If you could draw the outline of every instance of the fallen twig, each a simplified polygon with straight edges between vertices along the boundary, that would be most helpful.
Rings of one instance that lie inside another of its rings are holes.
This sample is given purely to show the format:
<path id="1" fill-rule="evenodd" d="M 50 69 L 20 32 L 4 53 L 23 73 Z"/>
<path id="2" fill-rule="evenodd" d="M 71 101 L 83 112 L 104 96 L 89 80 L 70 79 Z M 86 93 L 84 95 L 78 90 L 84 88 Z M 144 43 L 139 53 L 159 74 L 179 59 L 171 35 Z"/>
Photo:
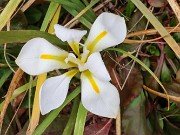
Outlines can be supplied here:
<path id="1" fill-rule="evenodd" d="M 165 98 L 167 99 L 167 95 L 156 91 L 144 85 L 143 84 L 143 88 L 147 91 L 151 93 L 160 97 Z M 169 99 L 175 102 L 179 102 L 178 103 L 180 102 L 180 97 L 172 96 L 173 95 L 168 95 Z"/>
<path id="2" fill-rule="evenodd" d="M 127 38 L 136 36 L 149 35 L 153 35 L 158 34 L 158 31 L 155 29 L 147 29 L 149 30 L 145 30 L 134 32 L 129 33 L 126 37 Z M 180 27 L 175 27 L 177 26 L 173 27 L 165 27 L 168 32 L 172 33 L 176 32 L 180 32 Z"/>

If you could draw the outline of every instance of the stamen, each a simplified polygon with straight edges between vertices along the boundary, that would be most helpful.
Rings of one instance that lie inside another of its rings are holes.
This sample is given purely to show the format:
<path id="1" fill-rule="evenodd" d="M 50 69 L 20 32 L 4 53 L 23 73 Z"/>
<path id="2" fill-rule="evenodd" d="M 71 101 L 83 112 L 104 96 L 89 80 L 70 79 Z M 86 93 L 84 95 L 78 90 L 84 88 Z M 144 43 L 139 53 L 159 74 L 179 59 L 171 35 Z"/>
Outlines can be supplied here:
<path id="1" fill-rule="evenodd" d="M 88 70 L 84 71 L 83 73 L 88 79 L 90 83 L 93 88 L 94 91 L 99 94 L 100 92 L 99 88 L 97 84 L 90 71 Z"/>
<path id="2" fill-rule="evenodd" d="M 107 34 L 109 32 L 106 31 L 101 32 L 98 36 L 97 34 L 97 36 L 94 40 L 87 45 L 87 49 L 91 51 L 89 52 L 93 52 L 98 42 L 104 38 Z"/>
<path id="3" fill-rule="evenodd" d="M 82 62 L 78 59 L 69 55 L 65 60 L 66 63 L 70 62 L 75 64 L 78 65 Z"/>
<path id="4" fill-rule="evenodd" d="M 83 53 L 81 55 L 81 62 L 85 63 L 86 62 L 89 55 L 90 51 L 88 50 L 84 47 Z"/>

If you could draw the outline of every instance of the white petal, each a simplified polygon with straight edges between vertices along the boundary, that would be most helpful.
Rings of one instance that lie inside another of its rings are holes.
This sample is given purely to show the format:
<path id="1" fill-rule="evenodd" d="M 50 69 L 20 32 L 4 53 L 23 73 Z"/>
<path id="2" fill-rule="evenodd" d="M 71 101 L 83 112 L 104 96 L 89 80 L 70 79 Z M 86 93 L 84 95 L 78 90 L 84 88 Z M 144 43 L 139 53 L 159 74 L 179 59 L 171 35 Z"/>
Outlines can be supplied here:
<path id="1" fill-rule="evenodd" d="M 89 56 L 87 61 L 85 65 L 87 69 L 89 69 L 94 76 L 103 81 L 110 81 L 111 79 L 109 74 L 106 68 L 99 52 L 96 52 L 94 53 Z"/>
<path id="2" fill-rule="evenodd" d="M 74 69 L 67 72 L 62 75 L 54 77 L 52 77 L 46 80 L 42 86 L 40 91 L 39 98 L 40 108 L 41 112 L 43 115 L 49 112 L 54 109 L 58 108 L 61 104 L 62 105 L 67 95 L 68 90 L 70 82 L 70 81 L 77 72 L 78 74 L 78 70 L 76 69 Z"/>
<path id="3" fill-rule="evenodd" d="M 87 32 L 86 30 L 82 30 L 70 29 L 65 27 L 58 24 L 55 24 L 54 27 L 56 36 L 63 41 L 71 42 L 75 42 L 74 41 L 78 43 L 79 43 L 79 42 L 82 38 Z"/>
<path id="4" fill-rule="evenodd" d="M 102 81 L 94 77 L 93 77 L 99 88 L 99 93 L 94 89 L 93 89 L 91 81 L 88 78 L 84 73 L 82 73 L 81 78 L 81 98 L 83 106 L 88 110 L 93 113 L 100 116 L 111 118 L 116 118 L 117 116 L 120 104 L 120 101 L 118 92 L 115 86 L 110 83 L 111 82 L 106 81 Z"/>
<path id="5" fill-rule="evenodd" d="M 43 115 L 49 112 L 54 109 L 58 108 L 61 104 L 62 105 L 67 95 L 68 90 L 69 86 L 69 85 L 71 78 L 66 76 L 65 74 L 58 76 L 47 79 L 41 88 L 40 95 L 40 99 L 39 97 L 40 102 L 40 106 L 41 114 Z"/>
<path id="6" fill-rule="evenodd" d="M 105 12 L 100 15 L 99 15 L 93 24 L 90 30 L 89 36 L 88 37 L 86 43 L 87 49 L 89 45 L 96 39 L 96 43 L 93 43 L 94 49 L 89 51 L 93 52 L 96 51 L 100 51 L 109 47 L 111 47 L 119 44 L 123 42 L 126 36 L 127 32 L 127 30 L 124 18 L 114 14 Z M 97 40 L 97 37 L 103 32 L 107 32 L 104 36 L 100 36 Z"/>
<path id="7" fill-rule="evenodd" d="M 31 75 L 36 75 L 50 71 L 61 68 L 64 69 L 70 67 L 63 61 L 59 61 L 51 59 L 43 59 L 41 58 L 42 54 L 49 55 L 57 56 L 61 56 L 65 57 L 67 55 L 68 57 L 68 53 L 65 51 L 58 48 L 54 46 L 43 38 L 36 38 L 29 40 L 22 48 L 15 62 L 23 71 Z"/>

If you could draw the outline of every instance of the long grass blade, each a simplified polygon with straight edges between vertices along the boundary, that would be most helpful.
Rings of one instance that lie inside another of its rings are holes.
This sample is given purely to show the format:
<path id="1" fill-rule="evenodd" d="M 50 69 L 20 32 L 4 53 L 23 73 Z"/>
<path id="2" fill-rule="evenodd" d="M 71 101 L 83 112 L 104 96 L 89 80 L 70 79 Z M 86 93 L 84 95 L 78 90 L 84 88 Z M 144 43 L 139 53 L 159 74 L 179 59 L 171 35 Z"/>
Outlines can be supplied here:
<path id="1" fill-rule="evenodd" d="M 22 0 L 10 0 L 0 15 L 0 32 L 2 29 L 10 19 L 10 18 L 15 11 L 18 6 Z"/>
<path id="2" fill-rule="evenodd" d="M 65 46 L 65 43 L 64 43 L 58 38 L 54 35 L 50 34 L 46 32 L 35 30 L 16 30 L 12 31 L 0 31 L 0 45 L 5 43 L 24 43 L 33 38 L 39 37 L 47 39 L 48 41 L 55 45 L 59 45 L 61 47 Z M 11 44 L 7 44 L 9 45 Z"/>
<path id="3" fill-rule="evenodd" d="M 59 6 L 59 4 L 54 2 L 51 2 L 48 9 L 43 22 L 41 27 L 40 31 L 46 31 L 47 28 L 51 21 Z"/>
<path id="4" fill-rule="evenodd" d="M 80 103 L 77 115 L 76 120 L 74 132 L 74 135 L 83 135 L 85 125 L 87 113 L 88 112 L 84 107 L 82 104 L 83 103 Z"/>
<path id="5" fill-rule="evenodd" d="M 5 72 L 0 79 L 0 89 L 2 86 L 10 75 L 12 74 L 12 71 L 9 69 L 6 71 Z"/>
<path id="6" fill-rule="evenodd" d="M 71 135 L 73 131 L 75 125 L 77 113 L 79 105 L 80 99 L 79 101 L 79 97 L 76 97 L 74 100 L 73 105 L 69 119 L 64 130 L 62 135 Z"/>

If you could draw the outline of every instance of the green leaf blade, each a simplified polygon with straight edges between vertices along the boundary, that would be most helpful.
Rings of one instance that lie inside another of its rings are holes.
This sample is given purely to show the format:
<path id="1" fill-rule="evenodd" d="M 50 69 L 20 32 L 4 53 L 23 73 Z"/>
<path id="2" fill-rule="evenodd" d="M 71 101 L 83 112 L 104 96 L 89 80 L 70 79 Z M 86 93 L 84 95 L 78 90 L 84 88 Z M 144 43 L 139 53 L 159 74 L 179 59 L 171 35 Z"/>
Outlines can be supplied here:
<path id="1" fill-rule="evenodd" d="M 80 103 L 77 115 L 76 120 L 74 132 L 74 135 L 83 135 L 85 125 L 87 113 L 88 112 L 84 107 L 82 104 L 83 103 Z"/>

